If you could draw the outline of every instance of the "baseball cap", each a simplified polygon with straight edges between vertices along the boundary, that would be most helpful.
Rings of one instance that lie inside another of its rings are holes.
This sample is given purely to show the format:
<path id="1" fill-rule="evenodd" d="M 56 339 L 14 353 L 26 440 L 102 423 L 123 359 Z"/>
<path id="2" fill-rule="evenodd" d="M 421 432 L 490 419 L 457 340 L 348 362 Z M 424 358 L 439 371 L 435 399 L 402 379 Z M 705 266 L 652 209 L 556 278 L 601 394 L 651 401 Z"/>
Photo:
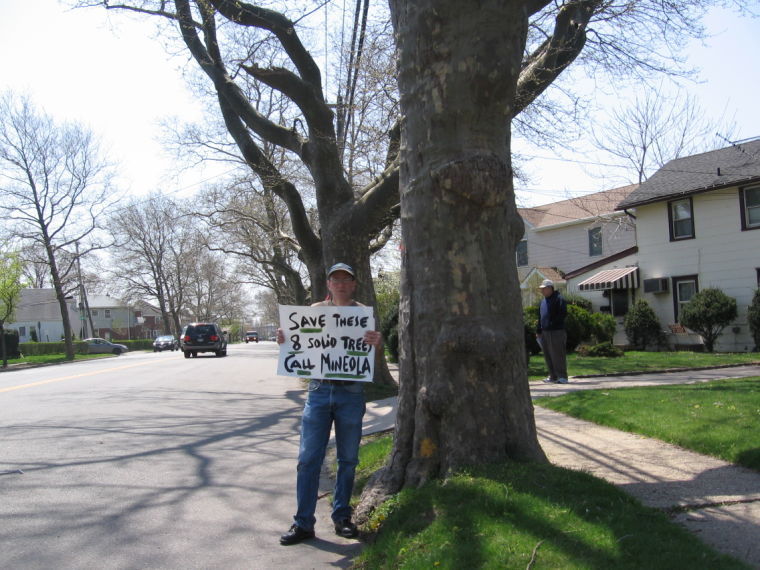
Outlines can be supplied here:
<path id="1" fill-rule="evenodd" d="M 353 277 L 355 277 L 355 273 L 352 267 L 344 263 L 336 263 L 328 270 L 327 275 L 328 279 L 334 272 L 343 271 L 349 274 Z"/>
<path id="2" fill-rule="evenodd" d="M 539 287 L 540 289 L 548 287 L 554 288 L 554 284 L 552 280 L 548 279 L 544 279 Z"/>

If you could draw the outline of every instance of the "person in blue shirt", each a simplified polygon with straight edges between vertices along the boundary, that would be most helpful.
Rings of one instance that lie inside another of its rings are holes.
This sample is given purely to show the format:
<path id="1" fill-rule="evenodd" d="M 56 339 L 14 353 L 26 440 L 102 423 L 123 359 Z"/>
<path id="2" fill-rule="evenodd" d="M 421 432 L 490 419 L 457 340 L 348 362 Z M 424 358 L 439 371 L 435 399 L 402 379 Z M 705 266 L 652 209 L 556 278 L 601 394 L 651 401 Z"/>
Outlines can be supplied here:
<path id="1" fill-rule="evenodd" d="M 566 357 L 566 344 L 567 336 L 565 328 L 565 321 L 567 313 L 567 307 L 566 302 L 560 293 L 555 290 L 553 281 L 545 278 L 539 288 L 543 296 L 539 309 L 539 317 L 536 334 L 539 345 L 541 346 L 548 372 L 548 376 L 543 382 L 566 384 L 568 380 Z"/>

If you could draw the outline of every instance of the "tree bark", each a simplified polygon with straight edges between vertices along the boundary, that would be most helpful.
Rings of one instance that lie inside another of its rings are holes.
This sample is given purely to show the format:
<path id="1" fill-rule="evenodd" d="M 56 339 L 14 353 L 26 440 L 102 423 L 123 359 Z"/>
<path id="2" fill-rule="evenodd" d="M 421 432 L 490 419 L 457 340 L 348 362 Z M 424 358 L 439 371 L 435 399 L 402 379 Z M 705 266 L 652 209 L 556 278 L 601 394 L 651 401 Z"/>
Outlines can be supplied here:
<path id="1" fill-rule="evenodd" d="M 537 438 L 527 376 L 520 295 L 514 252 L 524 229 L 515 205 L 509 149 L 510 122 L 528 23 L 524 1 L 484 0 L 463 19 L 460 2 L 453 0 L 390 0 L 400 57 L 399 80 L 403 118 L 401 152 L 401 219 L 404 245 L 400 318 L 400 397 L 393 452 L 385 469 L 367 486 L 358 515 L 364 517 L 379 499 L 404 487 L 419 485 L 465 465 L 504 460 L 546 460 Z"/>

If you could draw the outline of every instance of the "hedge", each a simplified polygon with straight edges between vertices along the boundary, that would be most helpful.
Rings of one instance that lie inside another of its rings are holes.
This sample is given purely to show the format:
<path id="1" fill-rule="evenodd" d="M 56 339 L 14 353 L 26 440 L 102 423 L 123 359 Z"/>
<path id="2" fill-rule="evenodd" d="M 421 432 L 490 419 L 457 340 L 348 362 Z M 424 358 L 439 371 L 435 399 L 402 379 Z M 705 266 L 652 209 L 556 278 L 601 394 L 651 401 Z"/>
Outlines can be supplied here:
<path id="1" fill-rule="evenodd" d="M 19 344 L 19 351 L 25 356 L 34 356 L 54 354 L 65 354 L 65 344 L 62 340 L 58 342 L 28 342 Z M 122 344 L 128 347 L 129 351 L 146 350 L 153 350 L 153 339 L 138 339 L 136 340 L 111 340 L 117 344 Z M 74 341 L 75 353 L 80 354 L 88 354 L 87 344 L 82 341 Z"/>
<path id="2" fill-rule="evenodd" d="M 62 340 L 58 342 L 27 342 L 19 344 L 19 351 L 25 356 L 35 356 L 55 354 L 65 354 L 65 344 Z M 88 354 L 88 349 L 87 344 L 81 341 L 74 341 L 75 354 Z"/>
<path id="3" fill-rule="evenodd" d="M 153 345 L 154 339 L 138 339 L 134 340 L 112 340 L 113 343 L 123 344 L 128 347 L 129 351 L 142 350 L 153 350 Z"/>

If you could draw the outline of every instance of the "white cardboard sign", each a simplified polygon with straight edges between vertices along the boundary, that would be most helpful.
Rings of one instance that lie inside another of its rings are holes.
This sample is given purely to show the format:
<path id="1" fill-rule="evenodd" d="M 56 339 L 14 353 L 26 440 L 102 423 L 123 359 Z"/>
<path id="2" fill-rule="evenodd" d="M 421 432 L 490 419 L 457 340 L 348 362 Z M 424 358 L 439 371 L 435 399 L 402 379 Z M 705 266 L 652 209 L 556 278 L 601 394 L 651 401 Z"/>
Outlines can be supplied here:
<path id="1" fill-rule="evenodd" d="M 374 316 L 371 307 L 355 306 L 324 306 L 312 307 L 279 305 L 280 326 L 285 336 L 285 343 L 280 345 L 277 375 L 294 376 L 307 378 L 372 382 L 375 356 L 374 347 L 364 342 L 363 337 L 366 331 L 375 330 Z"/>

